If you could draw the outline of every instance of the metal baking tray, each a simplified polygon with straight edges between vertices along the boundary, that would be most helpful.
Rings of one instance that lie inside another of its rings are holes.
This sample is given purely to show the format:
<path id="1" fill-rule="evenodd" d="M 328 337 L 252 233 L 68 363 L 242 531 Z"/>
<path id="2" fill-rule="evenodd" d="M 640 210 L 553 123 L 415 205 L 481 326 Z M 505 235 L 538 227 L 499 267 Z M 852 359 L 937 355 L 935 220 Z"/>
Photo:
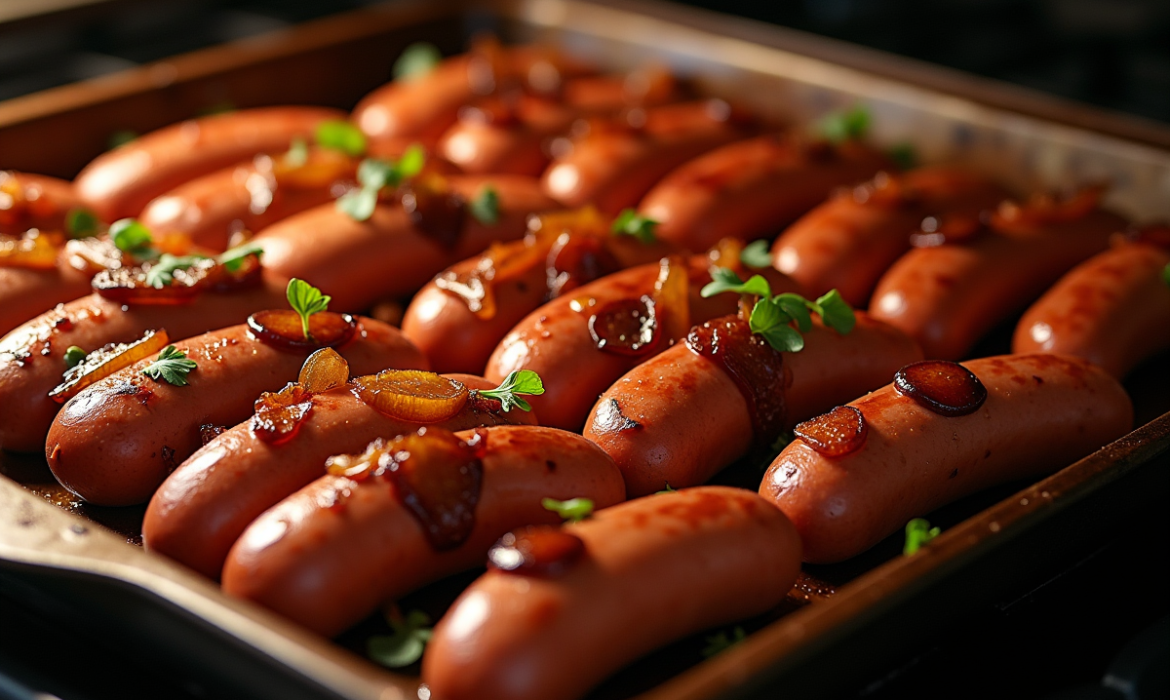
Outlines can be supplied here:
<path id="1" fill-rule="evenodd" d="M 780 122 L 808 123 L 828 111 L 864 102 L 874 116 L 873 138 L 884 145 L 911 143 L 923 162 L 966 162 L 1021 189 L 1106 180 L 1113 184 L 1105 204 L 1138 221 L 1170 218 L 1170 128 L 793 31 L 662 3 L 608 3 L 571 0 L 501 0 L 483 3 L 398 2 L 354 11 L 262 37 L 217 47 L 106 77 L 0 103 L 0 150 L 4 166 L 69 177 L 106 146 L 109 135 L 124 128 L 143 132 L 188 117 L 213 104 L 311 103 L 347 107 L 388 78 L 392 59 L 411 41 L 426 40 L 453 54 L 477 31 L 492 30 L 508 41 L 546 41 L 619 70 L 651 60 L 667 63 L 708 93 L 737 100 Z M 914 557 L 902 557 L 897 536 L 841 565 L 810 567 L 782 606 L 745 624 L 748 640 L 704 662 L 702 635 L 673 644 L 619 672 L 589 697 L 702 700 L 780 693 L 787 697 L 819 697 L 850 688 L 958 616 L 1071 562 L 1121 531 L 1134 508 L 1162 507 L 1170 490 L 1170 373 L 1164 356 L 1142 366 L 1127 380 L 1141 426 L 1129 435 L 1039 483 L 1010 485 L 963 500 L 929 515 L 945 532 Z M 211 688 L 258 698 L 422 698 L 416 677 L 381 670 L 359 654 L 365 625 L 330 642 L 254 606 L 224 597 L 215 585 L 135 545 L 143 510 L 85 507 L 55 484 L 42 459 L 3 454 L 0 458 L 0 591 L 98 631 L 148 659 L 196 677 Z M 467 576 L 438 584 L 411 601 L 440 611 Z M 761 465 L 740 463 L 718 480 L 755 488 Z M 1002 331 L 984 341 L 974 355 L 1007 351 Z"/>

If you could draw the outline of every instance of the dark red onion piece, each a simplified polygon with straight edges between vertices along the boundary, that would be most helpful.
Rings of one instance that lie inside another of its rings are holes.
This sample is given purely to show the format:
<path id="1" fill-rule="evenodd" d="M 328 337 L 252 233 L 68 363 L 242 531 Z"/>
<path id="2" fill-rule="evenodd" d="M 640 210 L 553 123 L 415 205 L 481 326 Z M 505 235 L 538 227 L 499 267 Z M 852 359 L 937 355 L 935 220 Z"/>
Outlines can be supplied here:
<path id="1" fill-rule="evenodd" d="M 895 375 L 894 386 L 897 393 L 910 397 L 926 408 L 940 415 L 955 417 L 972 413 L 982 406 L 987 397 L 986 389 L 974 374 L 958 363 L 940 360 L 925 360 L 905 366 Z"/>
<path id="2" fill-rule="evenodd" d="M 639 356 L 652 350 L 659 335 L 659 326 L 656 315 L 654 302 L 651 297 L 644 295 L 638 299 L 626 299 L 610 302 L 590 317 L 588 323 L 589 330 L 597 348 L 603 351 L 626 356 Z"/>
<path id="3" fill-rule="evenodd" d="M 793 430 L 794 434 L 819 453 L 831 457 L 840 457 L 856 451 L 864 444 L 867 434 L 867 424 L 860 410 L 851 406 L 838 406 L 829 412 L 799 424 Z"/>
<path id="4" fill-rule="evenodd" d="M 489 568 L 507 572 L 547 578 L 552 578 L 563 575 L 584 552 L 584 543 L 579 537 L 560 528 L 549 526 L 534 526 L 520 529 L 504 535 L 489 551 L 488 560 Z"/>

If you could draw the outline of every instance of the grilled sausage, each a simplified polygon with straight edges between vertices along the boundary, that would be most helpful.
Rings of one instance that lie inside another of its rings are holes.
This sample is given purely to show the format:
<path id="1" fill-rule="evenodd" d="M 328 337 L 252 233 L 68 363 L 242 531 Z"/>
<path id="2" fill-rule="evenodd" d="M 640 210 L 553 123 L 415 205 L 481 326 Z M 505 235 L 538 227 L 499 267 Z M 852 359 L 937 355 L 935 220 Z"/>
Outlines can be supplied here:
<path id="1" fill-rule="evenodd" d="M 461 109 L 459 121 L 444 133 L 436 148 L 437 153 L 468 173 L 479 174 L 485 173 L 512 174 L 538 177 L 549 163 L 545 141 L 555 135 L 566 131 L 578 116 L 578 112 L 553 100 L 521 95 L 513 103 L 499 98 L 480 100 Z"/>

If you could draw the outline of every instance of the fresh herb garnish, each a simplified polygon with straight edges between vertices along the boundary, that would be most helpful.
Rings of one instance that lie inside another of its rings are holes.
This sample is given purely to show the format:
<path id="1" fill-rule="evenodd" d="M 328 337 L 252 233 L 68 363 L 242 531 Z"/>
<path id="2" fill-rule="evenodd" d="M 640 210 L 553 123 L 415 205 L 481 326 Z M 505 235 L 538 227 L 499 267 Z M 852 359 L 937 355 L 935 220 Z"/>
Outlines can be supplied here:
<path id="1" fill-rule="evenodd" d="M 727 268 L 717 267 L 711 271 L 712 281 L 703 287 L 701 291 L 701 297 L 707 298 L 723 292 L 732 292 L 740 294 L 747 294 L 764 297 L 770 295 L 770 286 L 764 277 L 757 275 L 752 276 L 746 283 L 741 280 L 735 272 Z"/>
<path id="2" fill-rule="evenodd" d="M 223 265 L 229 272 L 233 273 L 238 272 L 246 258 L 252 255 L 261 256 L 264 252 L 263 248 L 259 243 L 253 242 L 248 242 L 225 251 L 217 257 L 217 262 Z"/>
<path id="3" fill-rule="evenodd" d="M 665 488 L 655 493 L 658 494 L 674 493 L 678 491 L 671 487 L 668 481 L 665 485 Z"/>
<path id="4" fill-rule="evenodd" d="M 289 281 L 286 292 L 288 301 L 293 310 L 297 312 L 301 319 L 305 340 L 311 340 L 309 321 L 311 315 L 320 312 L 326 311 L 331 300 L 330 296 L 322 294 L 320 290 L 303 280 L 294 278 Z"/>
<path id="5" fill-rule="evenodd" d="M 197 368 L 197 363 L 187 358 L 186 353 L 177 349 L 174 345 L 168 345 L 160 353 L 156 360 L 142 370 L 142 373 L 157 381 L 163 380 L 175 386 L 184 386 L 188 385 L 187 374 Z"/>
<path id="6" fill-rule="evenodd" d="M 119 250 L 137 257 L 152 257 L 154 252 L 152 248 L 153 240 L 151 233 L 148 228 L 133 218 L 124 218 L 111 223 L 109 230 L 109 235 L 115 246 Z"/>
<path id="7" fill-rule="evenodd" d="M 292 139 L 289 149 L 285 154 L 283 158 L 286 165 L 293 168 L 298 168 L 303 166 L 308 162 L 309 150 L 307 142 L 303 138 L 297 137 Z"/>
<path id="8" fill-rule="evenodd" d="M 568 523 L 578 522 L 592 515 L 594 507 L 593 500 L 586 498 L 577 498 L 561 501 L 546 497 L 541 500 L 542 507 L 557 514 Z"/>
<path id="9" fill-rule="evenodd" d="M 916 167 L 918 161 L 916 152 L 913 146 L 908 143 L 902 143 L 896 145 L 889 149 L 888 154 L 900 170 L 905 171 Z"/>
<path id="10" fill-rule="evenodd" d="M 68 234 L 75 239 L 90 237 L 97 234 L 100 222 L 96 215 L 91 210 L 81 207 L 69 209 L 65 221 L 65 227 Z"/>
<path id="11" fill-rule="evenodd" d="M 196 255 L 188 256 L 175 256 L 164 253 L 147 271 L 145 281 L 151 287 L 160 289 L 169 285 L 173 282 L 173 275 L 177 270 L 189 268 L 208 258 Z"/>
<path id="12" fill-rule="evenodd" d="M 768 268 L 772 268 L 772 257 L 770 251 L 770 245 L 768 241 L 763 239 L 759 239 L 750 243 L 743 248 L 740 255 L 740 262 L 748 267 L 760 269 Z"/>
<path id="13" fill-rule="evenodd" d="M 941 531 L 939 527 L 931 527 L 928 520 L 921 518 L 915 518 L 908 522 L 905 528 L 905 542 L 903 552 L 904 555 L 909 556 L 914 554 L 925 544 L 939 535 Z"/>
<path id="14" fill-rule="evenodd" d="M 525 369 L 511 372 L 497 388 L 477 391 L 480 396 L 497 399 L 501 402 L 503 411 L 508 412 L 514 407 L 526 411 L 531 411 L 531 405 L 519 395 L 539 396 L 545 392 L 540 376 L 534 371 Z"/>
<path id="15" fill-rule="evenodd" d="M 747 635 L 741 626 L 736 626 L 732 631 L 731 635 L 724 631 L 712 636 L 706 637 L 707 646 L 700 652 L 704 658 L 710 658 L 745 641 Z"/>
<path id="16" fill-rule="evenodd" d="M 495 226 L 499 220 L 499 197 L 497 191 L 489 185 L 483 187 L 469 205 L 469 211 L 475 219 L 485 226 Z"/>
<path id="17" fill-rule="evenodd" d="M 859 105 L 850 109 L 831 113 L 822 118 L 818 123 L 818 130 L 823 137 L 832 143 L 841 143 L 845 141 L 863 138 L 870 127 L 871 117 L 869 110 L 863 106 Z"/>
<path id="18" fill-rule="evenodd" d="M 659 222 L 653 219 L 639 215 L 633 208 L 626 208 L 620 212 L 613 222 L 611 231 L 615 234 L 632 236 L 643 243 L 650 244 L 656 242 L 656 228 Z"/>
<path id="19" fill-rule="evenodd" d="M 370 637 L 367 643 L 367 654 L 373 661 L 390 668 L 402 668 L 420 660 L 427 643 L 431 637 L 430 618 L 422 611 L 412 610 L 403 617 L 399 615 L 387 615 L 387 620 L 393 633 L 389 635 L 378 635 Z"/>
<path id="20" fill-rule="evenodd" d="M 337 200 L 336 207 L 357 221 L 368 220 L 376 208 L 379 192 L 386 187 L 396 186 L 402 181 L 418 174 L 425 164 L 425 151 L 419 144 L 411 144 L 397 162 L 370 158 L 363 160 L 359 166 L 357 175 L 360 188 L 347 193 Z"/>
<path id="21" fill-rule="evenodd" d="M 64 360 L 67 367 L 71 369 L 79 364 L 85 359 L 88 354 L 84 349 L 78 346 L 70 346 L 64 354 Z"/>
<path id="22" fill-rule="evenodd" d="M 408 45 L 394 64 L 392 71 L 395 79 L 413 79 L 428 74 L 441 60 L 442 56 L 437 47 L 427 42 L 419 42 Z"/>
<path id="23" fill-rule="evenodd" d="M 360 157 L 366 152 L 367 144 L 366 137 L 359 128 L 347 121 L 339 120 L 326 120 L 319 125 L 315 134 L 316 143 L 325 148 L 339 151 L 353 157 Z"/>

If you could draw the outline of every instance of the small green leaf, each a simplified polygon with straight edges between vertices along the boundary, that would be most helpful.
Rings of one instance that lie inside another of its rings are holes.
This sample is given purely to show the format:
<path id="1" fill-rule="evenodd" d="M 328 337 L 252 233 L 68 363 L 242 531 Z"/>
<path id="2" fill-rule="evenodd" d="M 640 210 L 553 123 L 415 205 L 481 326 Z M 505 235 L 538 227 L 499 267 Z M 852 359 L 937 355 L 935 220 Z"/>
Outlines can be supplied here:
<path id="1" fill-rule="evenodd" d="M 736 626 L 732 631 L 730 635 L 727 632 L 721 631 L 715 635 L 706 637 L 707 646 L 700 652 L 704 658 L 710 658 L 743 642 L 747 636 L 744 630 L 741 626 Z"/>
<path id="2" fill-rule="evenodd" d="M 441 61 L 442 57 L 437 47 L 427 42 L 416 42 L 406 47 L 406 48 L 393 65 L 392 73 L 395 79 L 402 80 L 409 80 L 418 78 L 427 74 Z"/>
<path id="3" fill-rule="evenodd" d="M 327 120 L 319 124 L 315 133 L 315 140 L 317 144 L 325 148 L 339 151 L 353 157 L 360 157 L 365 153 L 367 146 L 367 138 L 358 127 L 347 121 L 341 120 Z"/>
<path id="4" fill-rule="evenodd" d="M 81 363 L 86 357 L 88 353 L 82 348 L 78 346 L 70 346 L 66 351 L 64 355 L 64 359 L 67 367 L 71 369 Z"/>
<path id="5" fill-rule="evenodd" d="M 65 221 L 65 227 L 68 234 L 75 239 L 90 237 L 97 234 L 100 222 L 96 215 L 91 210 L 81 207 L 76 207 L 68 211 Z"/>
<path id="6" fill-rule="evenodd" d="M 871 121 L 871 116 L 869 110 L 861 104 L 850 109 L 832 113 L 822 118 L 818 124 L 818 128 L 822 136 L 827 140 L 833 143 L 841 143 L 848 140 L 860 139 L 864 137 L 868 131 Z"/>
<path id="7" fill-rule="evenodd" d="M 126 129 L 113 132 L 107 139 L 108 148 L 112 150 L 127 144 L 136 140 L 139 136 L 137 131 Z"/>
<path id="8" fill-rule="evenodd" d="M 801 333 L 812 330 L 812 323 L 808 302 L 798 294 L 790 293 L 782 293 L 772 299 L 772 303 L 793 320 L 795 320 Z"/>
<path id="9" fill-rule="evenodd" d="M 921 518 L 914 518 L 905 526 L 905 543 L 903 553 L 907 556 L 915 554 L 922 546 L 939 535 L 941 531 L 939 527 L 931 527 L 928 520 Z"/>
<path id="10" fill-rule="evenodd" d="M 405 150 L 400 158 L 394 165 L 394 169 L 396 177 L 394 184 L 416 176 L 421 172 L 426 162 L 426 150 L 421 144 L 413 143 Z"/>
<path id="11" fill-rule="evenodd" d="M 297 312 L 301 319 L 305 339 L 310 341 L 309 318 L 312 314 L 326 311 L 331 300 L 330 296 L 322 294 L 321 290 L 302 280 L 294 278 L 289 281 L 286 292 L 287 299 L 292 309 Z"/>
<path id="12" fill-rule="evenodd" d="M 143 374 L 157 381 L 163 380 L 175 386 L 184 386 L 188 385 L 187 374 L 197 368 L 197 363 L 187 358 L 186 353 L 178 350 L 174 345 L 168 345 L 160 353 L 156 360 L 142 370 Z"/>
<path id="13" fill-rule="evenodd" d="M 766 298 L 771 296 L 770 286 L 765 278 L 759 275 L 753 275 L 746 283 L 741 281 L 735 272 L 726 268 L 714 268 L 711 273 L 713 281 L 704 286 L 701 291 L 701 296 L 707 298 L 723 292 L 732 292 L 742 294 L 750 294 Z"/>
<path id="14" fill-rule="evenodd" d="M 519 395 L 528 395 L 535 396 L 542 395 L 545 391 L 540 376 L 534 371 L 525 369 L 511 372 L 497 388 L 486 390 L 481 390 L 477 392 L 480 396 L 497 399 L 501 402 L 503 411 L 508 412 L 514 407 L 524 411 L 531 411 L 531 405 Z"/>
<path id="15" fill-rule="evenodd" d="M 427 643 L 432 635 L 429 617 L 420 611 L 413 610 L 403 619 L 387 618 L 392 630 L 392 635 L 376 635 L 367 640 L 367 655 L 376 662 L 390 668 L 400 668 L 411 665 L 420 659 Z"/>
<path id="16" fill-rule="evenodd" d="M 759 239 L 748 244 L 742 251 L 740 255 L 740 261 L 746 266 L 759 269 L 766 269 L 772 267 L 772 257 L 770 251 L 770 245 L 768 241 L 763 239 Z"/>
<path id="17" fill-rule="evenodd" d="M 307 142 L 302 138 L 296 137 L 290 143 L 290 147 L 284 156 L 284 161 L 289 167 L 298 168 L 303 166 L 308 162 L 309 150 Z"/>
<path id="18" fill-rule="evenodd" d="M 196 255 L 179 257 L 164 253 L 149 269 L 146 274 L 146 283 L 150 286 L 156 288 L 162 288 L 169 285 L 173 282 L 173 273 L 178 270 L 192 267 L 207 257 Z"/>
<path id="19" fill-rule="evenodd" d="M 656 242 L 656 228 L 660 222 L 653 219 L 639 215 L 633 208 L 626 208 L 615 218 L 611 229 L 614 234 L 631 236 L 646 244 L 652 244 Z"/>
<path id="20" fill-rule="evenodd" d="M 486 226 L 495 226 L 499 220 L 499 197 L 497 191 L 489 185 L 483 187 L 470 203 L 469 210 L 473 217 L 482 224 Z"/>
<path id="21" fill-rule="evenodd" d="M 219 255 L 217 261 L 225 267 L 229 272 L 234 273 L 239 271 L 245 259 L 249 256 L 254 255 L 258 257 L 262 255 L 264 251 L 263 247 L 257 242 L 248 242 L 230 249 Z"/>
<path id="22" fill-rule="evenodd" d="M 914 146 L 906 142 L 896 145 L 889 149 L 888 154 L 890 158 L 900 170 L 904 171 L 912 169 L 917 166 L 918 160 Z"/>
<path id="23" fill-rule="evenodd" d="M 655 493 L 658 494 L 675 493 L 678 491 L 671 487 L 668 481 L 665 485 L 665 488 Z"/>
<path id="24" fill-rule="evenodd" d="M 767 298 L 761 298 L 753 308 L 749 321 L 749 326 L 752 332 L 761 335 L 770 346 L 781 352 L 798 352 L 804 348 L 804 340 L 800 333 L 788 325 L 792 319 L 777 305 Z"/>
<path id="25" fill-rule="evenodd" d="M 853 309 L 841 296 L 837 290 L 833 289 L 816 300 L 812 307 L 821 317 L 825 325 L 844 335 L 852 331 L 856 323 L 856 317 Z"/>
<path id="26" fill-rule="evenodd" d="M 592 500 L 585 498 L 575 498 L 564 501 L 560 501 L 550 498 L 544 498 L 541 502 L 542 507 L 556 513 L 567 522 L 571 523 L 578 522 L 592 515 L 594 504 Z"/>
<path id="27" fill-rule="evenodd" d="M 376 189 L 362 188 L 349 191 L 337 200 L 335 205 L 338 210 L 357 221 L 366 221 L 374 214 L 378 199 L 378 193 Z"/>
<path id="28" fill-rule="evenodd" d="M 133 254 L 148 250 L 153 243 L 153 239 L 149 229 L 135 219 L 125 218 L 116 221 L 111 224 L 109 230 L 110 237 L 116 247 L 121 251 Z"/>
<path id="29" fill-rule="evenodd" d="M 357 173 L 357 179 L 362 188 L 377 191 L 388 185 L 397 184 L 395 177 L 395 165 L 389 161 L 373 158 L 367 158 L 360 163 Z"/>

